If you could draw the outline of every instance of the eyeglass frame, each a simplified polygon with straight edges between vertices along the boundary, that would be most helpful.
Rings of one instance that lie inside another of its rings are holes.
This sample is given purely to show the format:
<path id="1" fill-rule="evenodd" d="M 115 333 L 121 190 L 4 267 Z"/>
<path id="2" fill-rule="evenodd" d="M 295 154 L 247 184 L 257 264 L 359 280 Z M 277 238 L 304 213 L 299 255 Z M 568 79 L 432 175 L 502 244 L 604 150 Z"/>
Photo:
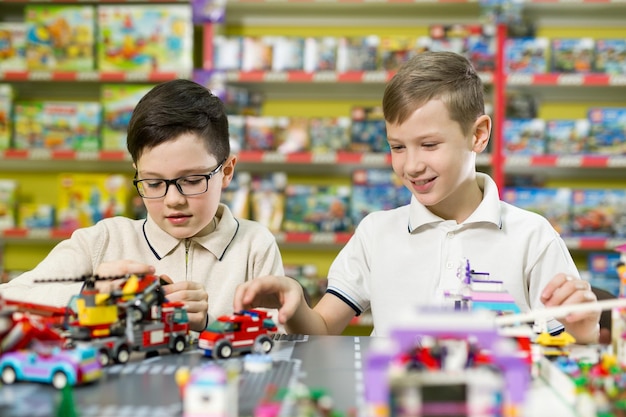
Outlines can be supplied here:
<path id="1" fill-rule="evenodd" d="M 216 168 L 211 171 L 207 174 L 191 174 L 171 179 L 156 178 L 138 179 L 137 178 L 138 173 L 136 171 L 133 183 L 140 197 L 148 199 L 155 199 L 164 198 L 167 194 L 170 185 L 174 185 L 180 194 L 184 196 L 192 196 L 204 194 L 208 191 L 208 181 L 220 171 L 228 158 L 224 158 L 221 163 L 218 164 Z M 187 194 L 183 192 L 182 187 L 178 182 L 178 181 L 190 177 L 204 177 L 206 181 L 206 187 L 205 191 L 199 193 Z M 140 190 L 138 185 L 145 181 L 161 181 L 165 182 L 166 187 L 163 195 L 158 197 L 145 197 Z"/>

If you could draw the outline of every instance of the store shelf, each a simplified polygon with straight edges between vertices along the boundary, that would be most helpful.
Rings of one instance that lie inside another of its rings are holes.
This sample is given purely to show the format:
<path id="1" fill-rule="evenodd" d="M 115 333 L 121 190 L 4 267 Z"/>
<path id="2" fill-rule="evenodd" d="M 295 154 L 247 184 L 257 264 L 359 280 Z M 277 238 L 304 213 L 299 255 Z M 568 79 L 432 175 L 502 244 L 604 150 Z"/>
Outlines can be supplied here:
<path id="1" fill-rule="evenodd" d="M 285 248 L 297 248 L 301 247 L 309 249 L 338 249 L 344 246 L 352 236 L 352 233 L 346 232 L 337 233 L 327 232 L 316 233 L 308 232 L 279 232 L 275 234 L 279 246 Z M 20 244 L 43 243 L 54 243 L 70 237 L 72 231 L 56 229 L 35 229 L 13 228 L 0 231 L 0 237 L 3 241 Z M 568 249 L 575 251 L 604 250 L 612 250 L 619 245 L 626 244 L 626 238 L 612 238 L 579 236 L 581 237 L 563 237 Z"/>
<path id="2" fill-rule="evenodd" d="M 38 71 L 16 70 L 0 70 L 0 81 L 13 82 L 54 82 L 58 81 L 67 82 L 97 82 L 101 83 L 106 82 L 162 82 L 180 78 L 189 78 L 192 72 L 135 72 L 113 71 Z"/>

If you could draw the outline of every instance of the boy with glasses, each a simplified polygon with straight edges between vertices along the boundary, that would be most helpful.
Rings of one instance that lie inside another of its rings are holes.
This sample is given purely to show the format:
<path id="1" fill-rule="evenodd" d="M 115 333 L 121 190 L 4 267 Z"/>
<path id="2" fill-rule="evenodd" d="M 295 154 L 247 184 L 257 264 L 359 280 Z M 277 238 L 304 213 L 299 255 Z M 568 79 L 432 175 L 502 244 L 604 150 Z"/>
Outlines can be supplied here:
<path id="1" fill-rule="evenodd" d="M 0 287 L 0 295 L 9 299 L 52 305 L 65 305 L 71 296 L 80 291 L 80 283 L 41 283 L 36 281 L 60 278 L 74 278 L 94 274 L 101 277 L 111 277 L 129 274 L 157 274 L 169 284 L 162 286 L 168 301 L 182 301 L 186 304 L 191 330 L 202 331 L 210 321 L 221 315 L 231 314 L 234 295 L 237 285 L 258 276 L 284 274 L 281 255 L 274 237 L 268 229 L 256 222 L 235 218 L 227 206 L 220 203 L 221 192 L 232 180 L 237 159 L 230 151 L 227 115 L 223 103 L 207 89 L 191 81 L 179 79 L 157 85 L 139 101 L 130 120 L 126 142 L 136 173 L 133 182 L 148 212 L 146 220 L 133 220 L 122 217 L 105 219 L 90 227 L 76 230 L 69 239 L 59 243 L 39 265 Z M 111 287 L 104 281 L 97 281 L 103 287 Z"/>
<path id="2" fill-rule="evenodd" d="M 460 55 L 448 52 L 421 53 L 405 63 L 386 87 L 382 102 L 393 170 L 413 195 L 410 204 L 396 209 L 371 213 L 360 222 L 354 235 L 335 259 L 329 270 L 327 292 L 313 309 L 306 305 L 301 289 L 293 279 L 277 276 L 261 277 L 241 285 L 236 294 L 234 309 L 262 306 L 279 309 L 279 320 L 289 332 L 308 334 L 340 334 L 355 316 L 371 309 L 375 335 L 386 335 L 401 316 L 422 306 L 445 303 L 445 293 L 463 288 L 456 270 L 461 260 L 466 257 L 475 270 L 489 272 L 512 296 L 522 311 L 552 306 L 597 301 L 588 282 L 581 280 L 574 263 L 562 239 L 545 218 L 502 202 L 495 183 L 487 175 L 475 172 L 476 154 L 486 150 L 491 130 L 491 118 L 485 114 L 482 82 L 469 61 Z M 561 319 L 566 330 L 581 343 L 597 342 L 599 311 L 572 314 Z"/>

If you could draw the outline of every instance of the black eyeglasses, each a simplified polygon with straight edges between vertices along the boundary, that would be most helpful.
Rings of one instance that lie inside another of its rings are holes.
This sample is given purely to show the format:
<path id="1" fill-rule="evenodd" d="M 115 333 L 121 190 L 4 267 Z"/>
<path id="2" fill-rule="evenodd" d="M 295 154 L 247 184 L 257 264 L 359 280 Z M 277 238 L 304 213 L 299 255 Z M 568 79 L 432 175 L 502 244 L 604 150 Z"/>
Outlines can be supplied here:
<path id="1" fill-rule="evenodd" d="M 207 174 L 197 174 L 180 177 L 172 179 L 146 179 L 140 180 L 134 179 L 133 183 L 141 197 L 151 199 L 163 198 L 166 194 L 170 185 L 174 185 L 181 194 L 185 196 L 190 196 L 202 194 L 208 191 L 208 181 L 216 174 L 220 171 L 226 158 L 213 170 Z"/>

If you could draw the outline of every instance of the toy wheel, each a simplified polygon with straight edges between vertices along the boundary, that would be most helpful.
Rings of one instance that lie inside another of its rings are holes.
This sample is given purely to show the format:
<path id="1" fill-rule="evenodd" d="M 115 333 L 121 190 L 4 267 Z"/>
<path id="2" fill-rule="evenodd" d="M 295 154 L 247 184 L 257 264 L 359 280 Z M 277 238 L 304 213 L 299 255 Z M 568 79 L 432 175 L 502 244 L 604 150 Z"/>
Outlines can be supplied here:
<path id="1" fill-rule="evenodd" d="M 65 387 L 68 383 L 68 378 L 66 374 L 64 372 L 60 371 L 56 371 L 53 376 L 52 379 L 52 383 L 53 387 L 57 389 L 61 389 Z"/>
<path id="2" fill-rule="evenodd" d="M 141 322 L 144 318 L 144 314 L 140 308 L 132 306 L 129 310 L 128 314 L 130 315 L 133 322 L 136 323 Z"/>
<path id="3" fill-rule="evenodd" d="M 262 353 L 266 354 L 270 352 L 272 350 L 273 346 L 273 341 L 267 336 L 261 336 L 256 339 L 254 347 L 254 351 L 258 353 Z"/>
<path id="4" fill-rule="evenodd" d="M 222 341 L 217 344 L 214 351 L 218 358 L 222 359 L 226 359 L 231 357 L 233 352 L 232 346 L 228 342 L 224 341 Z"/>
<path id="5" fill-rule="evenodd" d="M 130 351 L 128 347 L 124 345 L 118 349 L 115 359 L 117 363 L 124 364 L 128 362 L 130 358 Z"/>
<path id="6" fill-rule="evenodd" d="M 185 349 L 187 346 L 187 344 L 183 336 L 178 336 L 174 341 L 171 350 L 172 353 L 182 353 Z"/>
<path id="7" fill-rule="evenodd" d="M 101 349 L 98 353 L 98 358 L 100 363 L 102 367 L 105 367 L 109 365 L 111 361 L 110 355 L 106 349 Z"/>
<path id="8" fill-rule="evenodd" d="M 13 384 L 17 380 L 17 376 L 15 370 L 10 366 L 6 366 L 2 371 L 1 375 L 1 379 L 4 384 L 9 385 Z"/>

